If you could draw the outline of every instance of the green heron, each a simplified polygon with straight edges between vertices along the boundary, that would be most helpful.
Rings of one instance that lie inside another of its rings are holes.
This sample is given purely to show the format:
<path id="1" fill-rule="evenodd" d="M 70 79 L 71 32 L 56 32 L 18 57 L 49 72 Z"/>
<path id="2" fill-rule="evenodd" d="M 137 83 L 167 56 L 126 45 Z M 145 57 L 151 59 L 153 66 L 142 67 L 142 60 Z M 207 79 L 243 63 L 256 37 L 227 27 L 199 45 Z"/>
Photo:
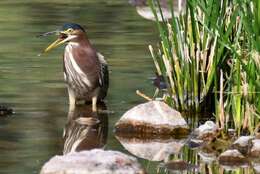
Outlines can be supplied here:
<path id="1" fill-rule="evenodd" d="M 74 109 L 77 101 L 81 101 L 92 102 L 92 110 L 97 112 L 97 102 L 102 100 L 106 97 L 109 83 L 108 65 L 104 58 L 101 54 L 97 52 L 88 39 L 84 28 L 77 24 L 73 23 L 68 23 L 63 25 L 62 29 L 57 31 L 46 33 L 42 35 L 48 35 L 54 33 L 58 33 L 59 36 L 57 40 L 48 46 L 43 52 L 47 52 L 54 48 L 66 43 L 66 45 L 63 57 L 64 73 L 64 78 L 67 84 L 68 92 L 69 96 L 70 110 Z"/>

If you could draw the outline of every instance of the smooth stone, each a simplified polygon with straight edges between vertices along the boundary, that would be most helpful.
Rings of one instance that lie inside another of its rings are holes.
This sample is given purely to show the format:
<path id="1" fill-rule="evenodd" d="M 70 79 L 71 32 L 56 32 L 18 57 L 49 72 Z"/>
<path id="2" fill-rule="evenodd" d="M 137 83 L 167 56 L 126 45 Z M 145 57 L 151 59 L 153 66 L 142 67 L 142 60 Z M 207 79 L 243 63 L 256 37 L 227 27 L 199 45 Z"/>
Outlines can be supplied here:
<path id="1" fill-rule="evenodd" d="M 124 173 L 133 174 L 144 174 L 145 172 L 141 167 L 136 158 L 130 156 L 116 151 L 106 151 L 99 149 L 95 149 L 88 151 L 75 152 L 62 156 L 55 156 L 45 163 L 41 170 L 40 174 L 120 174 Z"/>
<path id="2" fill-rule="evenodd" d="M 145 0 L 131 0 L 129 1 L 132 5 L 136 6 L 137 13 L 141 16 L 146 19 L 155 21 L 156 19 L 151 9 L 148 5 L 148 2 Z M 177 0 L 172 0 L 173 4 L 174 14 L 175 16 L 179 16 L 181 13 L 185 13 L 186 7 L 186 0 L 179 1 Z M 171 9 L 169 5 L 168 0 L 160 0 L 159 3 L 160 1 L 161 10 L 163 14 L 164 20 L 171 19 L 172 17 Z M 158 7 L 156 7 L 156 13 L 159 21 L 163 21 L 162 17 L 161 16 L 160 11 Z"/>
<path id="3" fill-rule="evenodd" d="M 200 139 L 207 141 L 210 141 L 214 139 L 217 135 L 219 129 L 217 125 L 212 121 L 206 121 L 205 123 L 201 125 L 197 128 L 195 129 L 194 134 L 198 137 L 196 138 Z"/>
<path id="4" fill-rule="evenodd" d="M 248 159 L 243 155 L 236 149 L 231 149 L 233 150 L 228 150 L 220 154 L 219 158 L 219 162 L 221 165 L 230 166 L 241 166 L 248 163 Z"/>
<path id="5" fill-rule="evenodd" d="M 155 140 L 149 139 L 151 140 L 146 139 L 128 138 L 124 138 L 116 136 L 116 137 L 125 149 L 132 154 L 140 158 L 146 159 L 152 161 L 160 161 L 167 160 L 170 155 L 176 154 L 180 153 L 181 150 L 184 145 L 186 140 L 184 139 L 177 140 L 175 139 L 153 139 Z"/>
<path id="6" fill-rule="evenodd" d="M 255 158 L 259 158 L 260 154 L 260 139 L 255 139 L 253 140 L 252 141 L 252 147 L 250 151 L 250 156 Z"/>
<path id="7" fill-rule="evenodd" d="M 115 132 L 136 133 L 146 133 L 157 134 L 188 135 L 188 126 L 186 122 L 179 112 L 173 109 L 163 102 L 159 101 L 151 101 L 146 103 L 138 105 L 132 108 L 125 113 L 115 125 Z"/>
<path id="8" fill-rule="evenodd" d="M 235 140 L 231 146 L 232 149 L 236 149 L 241 152 L 241 153 L 245 155 L 248 154 L 250 146 L 251 146 L 251 142 L 254 137 L 252 136 L 243 136 L 239 137 L 236 141 Z"/>

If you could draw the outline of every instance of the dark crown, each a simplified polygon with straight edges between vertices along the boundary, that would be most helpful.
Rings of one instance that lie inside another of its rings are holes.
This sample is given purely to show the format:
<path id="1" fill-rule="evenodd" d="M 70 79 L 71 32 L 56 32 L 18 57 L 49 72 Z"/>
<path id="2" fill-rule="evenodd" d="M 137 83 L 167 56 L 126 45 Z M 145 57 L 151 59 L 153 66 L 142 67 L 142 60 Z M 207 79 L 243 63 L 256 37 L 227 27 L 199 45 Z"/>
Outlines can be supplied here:
<path id="1" fill-rule="evenodd" d="M 81 30 L 85 32 L 85 29 L 78 24 L 74 23 L 65 23 L 62 28 L 63 32 L 64 31 L 70 28 L 71 28 L 75 30 Z"/>

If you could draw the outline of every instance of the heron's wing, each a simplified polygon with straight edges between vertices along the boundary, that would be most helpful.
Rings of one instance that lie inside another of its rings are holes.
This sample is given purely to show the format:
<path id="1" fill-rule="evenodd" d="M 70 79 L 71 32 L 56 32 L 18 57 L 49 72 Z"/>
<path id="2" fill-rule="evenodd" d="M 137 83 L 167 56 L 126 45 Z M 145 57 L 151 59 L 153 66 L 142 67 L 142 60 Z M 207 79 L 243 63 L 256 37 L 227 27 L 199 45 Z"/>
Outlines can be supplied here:
<path id="1" fill-rule="evenodd" d="M 109 78 L 108 65 L 102 54 L 98 53 L 97 54 L 101 67 L 99 78 L 99 82 L 101 89 L 101 96 L 99 97 L 104 98 L 106 96 L 107 90 L 109 86 Z"/>

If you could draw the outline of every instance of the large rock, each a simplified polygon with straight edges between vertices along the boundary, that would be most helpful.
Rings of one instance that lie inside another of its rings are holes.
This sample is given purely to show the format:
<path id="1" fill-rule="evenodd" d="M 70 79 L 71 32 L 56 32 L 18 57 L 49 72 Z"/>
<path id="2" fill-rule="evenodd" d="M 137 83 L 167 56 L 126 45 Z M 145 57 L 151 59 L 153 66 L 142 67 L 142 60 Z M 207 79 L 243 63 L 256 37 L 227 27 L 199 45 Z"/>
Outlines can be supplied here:
<path id="1" fill-rule="evenodd" d="M 115 132 L 136 133 L 143 133 L 158 134 L 187 135 L 188 131 L 188 127 L 186 122 L 183 118 L 179 112 L 173 109 L 163 102 L 157 101 L 152 101 L 136 106 L 126 112 L 115 125 Z"/>
<path id="2" fill-rule="evenodd" d="M 250 151 L 250 156 L 252 157 L 259 158 L 260 154 L 260 139 L 255 139 L 253 140 L 252 141 L 252 147 Z"/>
<path id="3" fill-rule="evenodd" d="M 185 143 L 185 139 L 175 140 L 177 139 L 147 139 L 129 138 L 125 138 L 116 136 L 116 137 L 125 149 L 132 154 L 140 158 L 146 159 L 150 161 L 160 161 L 167 160 L 170 155 L 181 153 L 180 152 Z"/>
<path id="4" fill-rule="evenodd" d="M 90 151 L 75 152 L 62 156 L 56 156 L 50 159 L 42 168 L 40 174 L 120 174 L 124 173 L 133 174 L 143 174 L 145 173 L 135 158 L 116 151 L 107 151 L 95 149 Z"/>

